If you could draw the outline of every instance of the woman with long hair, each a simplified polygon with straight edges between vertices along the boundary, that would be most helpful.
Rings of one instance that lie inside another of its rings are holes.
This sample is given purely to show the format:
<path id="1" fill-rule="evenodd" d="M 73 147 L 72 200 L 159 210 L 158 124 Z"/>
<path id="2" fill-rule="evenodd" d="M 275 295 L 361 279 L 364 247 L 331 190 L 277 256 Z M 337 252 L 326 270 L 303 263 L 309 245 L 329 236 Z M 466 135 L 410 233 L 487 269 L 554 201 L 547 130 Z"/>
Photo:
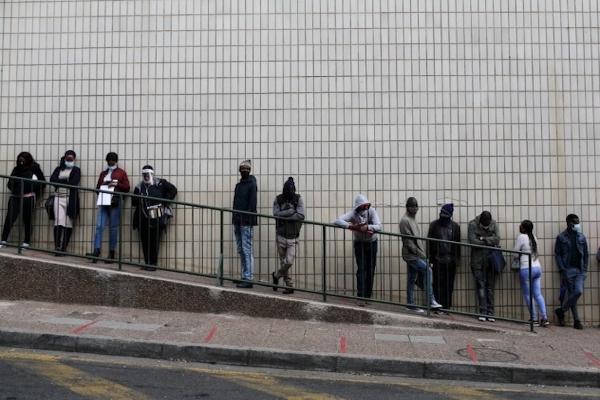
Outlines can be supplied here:
<path id="1" fill-rule="evenodd" d="M 521 289 L 532 319 L 535 325 L 545 326 L 549 326 L 545 301 L 541 293 L 541 284 L 542 270 L 539 258 L 537 239 L 533 234 L 533 223 L 529 220 L 523 220 L 519 226 L 520 235 L 516 238 L 513 250 L 517 251 L 526 252 L 531 254 L 531 281 L 533 297 L 541 315 L 541 320 L 538 321 L 536 307 L 531 303 L 530 291 L 529 256 L 523 254 L 521 255 L 515 254 L 515 259 L 520 259 L 520 277 Z"/>

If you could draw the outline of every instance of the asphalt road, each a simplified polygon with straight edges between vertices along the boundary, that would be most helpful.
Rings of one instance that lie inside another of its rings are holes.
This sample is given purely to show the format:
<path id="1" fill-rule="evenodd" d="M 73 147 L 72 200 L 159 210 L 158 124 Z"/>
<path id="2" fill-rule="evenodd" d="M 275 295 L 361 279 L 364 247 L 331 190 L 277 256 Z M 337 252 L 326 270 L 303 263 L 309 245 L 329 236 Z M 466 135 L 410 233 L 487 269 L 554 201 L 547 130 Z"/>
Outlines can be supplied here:
<path id="1" fill-rule="evenodd" d="M 55 399 L 221 399 L 227 400 L 248 399 L 292 399 L 296 400 L 331 399 L 409 399 L 426 400 L 449 399 L 583 399 L 600 397 L 600 389 L 583 388 L 485 384 L 455 381 L 435 381 L 373 376 L 217 366 L 170 361 L 163 361 L 69 353 L 31 351 L 16 349 L 0 348 L 0 400 Z"/>

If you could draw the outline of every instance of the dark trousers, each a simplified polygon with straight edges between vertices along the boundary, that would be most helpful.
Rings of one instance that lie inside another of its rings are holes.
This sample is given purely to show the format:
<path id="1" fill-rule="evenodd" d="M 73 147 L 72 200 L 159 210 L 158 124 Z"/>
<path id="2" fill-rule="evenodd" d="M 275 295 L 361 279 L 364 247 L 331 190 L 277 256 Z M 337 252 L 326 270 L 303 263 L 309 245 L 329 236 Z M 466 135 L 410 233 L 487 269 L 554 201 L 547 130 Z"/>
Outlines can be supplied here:
<path id="1" fill-rule="evenodd" d="M 17 220 L 20 214 L 22 215 L 24 231 L 23 243 L 30 243 L 31 239 L 33 215 L 35 204 L 35 196 L 25 197 L 22 199 L 23 203 L 23 213 L 20 212 L 21 203 L 21 197 L 10 196 L 8 204 L 8 209 L 1 237 L 1 241 L 7 241 L 12 227 Z"/>
<path id="2" fill-rule="evenodd" d="M 145 263 L 149 265 L 157 265 L 158 259 L 158 253 L 162 234 L 164 231 L 164 225 L 160 225 L 157 218 L 153 220 L 142 217 L 140 220 L 140 224 L 139 228 L 140 232 L 140 236 Z"/>
<path id="3" fill-rule="evenodd" d="M 377 247 L 378 249 L 377 241 L 369 242 L 364 242 L 354 241 L 354 250 L 357 266 L 357 270 L 356 274 L 357 280 L 357 297 L 371 298 L 372 296 L 374 276 L 376 265 Z"/>
<path id="4" fill-rule="evenodd" d="M 432 261 L 433 267 L 433 287 L 434 295 L 438 303 L 442 304 L 446 310 L 452 308 L 452 299 L 456 270 L 456 261 L 442 262 L 436 260 Z"/>
<path id="5" fill-rule="evenodd" d="M 480 314 L 485 315 L 493 315 L 494 311 L 494 293 L 495 279 L 496 275 L 493 266 L 485 259 L 481 269 L 472 268 L 472 271 L 475 278 L 479 305 Z"/>

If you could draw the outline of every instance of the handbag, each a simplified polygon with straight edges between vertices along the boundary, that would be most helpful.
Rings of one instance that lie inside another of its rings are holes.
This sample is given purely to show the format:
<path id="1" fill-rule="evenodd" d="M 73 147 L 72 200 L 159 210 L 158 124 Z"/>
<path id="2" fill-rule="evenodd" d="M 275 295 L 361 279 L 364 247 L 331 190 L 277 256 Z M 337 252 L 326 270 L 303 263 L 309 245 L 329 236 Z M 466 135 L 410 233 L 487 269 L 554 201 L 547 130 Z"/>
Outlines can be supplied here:
<path id="1" fill-rule="evenodd" d="M 110 206 L 114 208 L 119 206 L 120 204 L 120 196 L 115 194 L 113 194 L 111 198 L 111 202 Z"/>
<path id="2" fill-rule="evenodd" d="M 49 220 L 55 220 L 54 204 L 55 198 L 55 194 L 51 194 L 47 199 L 44 206 L 48 215 Z"/>
<path id="3" fill-rule="evenodd" d="M 488 256 L 489 261 L 492 266 L 493 267 L 496 274 L 500 274 L 504 269 L 506 265 L 506 262 L 502 253 L 499 246 L 497 246 L 494 250 L 490 251 L 489 255 Z"/>
<path id="4" fill-rule="evenodd" d="M 515 258 L 517 259 L 513 259 L 510 266 L 511 271 L 515 272 L 519 272 L 520 270 L 520 258 Z"/>

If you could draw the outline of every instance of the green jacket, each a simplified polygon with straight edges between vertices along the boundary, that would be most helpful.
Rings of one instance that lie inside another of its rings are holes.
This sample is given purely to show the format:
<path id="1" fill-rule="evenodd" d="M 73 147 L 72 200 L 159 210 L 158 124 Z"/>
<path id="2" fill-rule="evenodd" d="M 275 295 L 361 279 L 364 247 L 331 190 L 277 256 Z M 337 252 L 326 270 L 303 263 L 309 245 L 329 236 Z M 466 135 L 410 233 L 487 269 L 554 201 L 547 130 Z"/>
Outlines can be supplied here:
<path id="1" fill-rule="evenodd" d="M 500 236 L 499 227 L 496 221 L 492 220 L 489 229 L 483 229 L 480 225 L 480 215 L 473 220 L 469 222 L 468 229 L 468 242 L 471 244 L 494 247 L 500 244 Z M 484 265 L 488 265 L 487 260 L 490 250 L 478 248 L 471 248 L 471 268 L 482 269 Z M 481 240 L 481 238 L 486 238 L 486 241 Z"/>

